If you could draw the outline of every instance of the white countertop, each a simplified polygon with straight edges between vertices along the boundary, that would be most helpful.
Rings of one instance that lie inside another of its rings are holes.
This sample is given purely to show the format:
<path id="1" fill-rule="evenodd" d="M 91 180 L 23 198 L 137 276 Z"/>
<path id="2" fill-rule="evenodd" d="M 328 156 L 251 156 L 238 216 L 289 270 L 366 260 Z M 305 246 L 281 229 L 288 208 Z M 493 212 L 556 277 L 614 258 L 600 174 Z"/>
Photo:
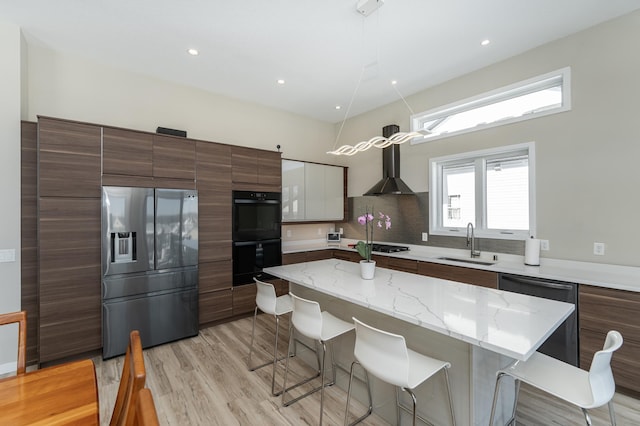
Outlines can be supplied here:
<path id="1" fill-rule="evenodd" d="M 640 268 L 636 267 L 614 265 L 541 258 L 541 266 L 529 266 L 524 264 L 523 256 L 502 254 L 498 253 L 498 261 L 491 265 L 485 265 L 463 262 L 455 262 L 437 258 L 446 256 L 462 258 L 469 258 L 469 250 L 449 249 L 445 248 L 389 243 L 396 245 L 404 245 L 411 247 L 409 251 L 394 253 L 375 253 L 382 255 L 428 262 L 439 263 L 491 271 L 501 273 L 508 273 L 532 277 L 542 278 L 630 291 L 640 292 Z M 323 240 L 283 242 L 283 253 L 292 253 L 305 251 L 338 248 L 342 250 L 355 251 L 347 244 L 355 244 L 357 240 L 343 240 L 338 244 L 329 244 Z M 483 252 L 480 260 L 493 262 L 493 253 Z"/>
<path id="2" fill-rule="evenodd" d="M 431 330 L 512 358 L 526 360 L 575 309 L 571 304 L 408 273 L 377 267 L 374 280 L 364 280 L 360 278 L 359 263 L 331 259 L 265 268 L 265 272 L 289 281 Z"/>

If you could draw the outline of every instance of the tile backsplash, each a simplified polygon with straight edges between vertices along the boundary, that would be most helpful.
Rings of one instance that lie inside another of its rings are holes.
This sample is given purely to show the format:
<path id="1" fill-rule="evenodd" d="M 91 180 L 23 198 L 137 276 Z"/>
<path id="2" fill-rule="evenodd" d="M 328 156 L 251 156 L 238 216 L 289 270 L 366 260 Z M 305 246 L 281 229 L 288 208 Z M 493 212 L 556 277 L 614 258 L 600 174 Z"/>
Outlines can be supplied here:
<path id="1" fill-rule="evenodd" d="M 421 192 L 414 195 L 393 195 L 348 197 L 348 222 L 336 224 L 336 228 L 342 227 L 344 230 L 343 237 L 353 239 L 364 239 L 364 227 L 357 222 L 357 217 L 365 213 L 366 209 L 373 210 L 376 216 L 379 211 L 391 217 L 392 226 L 389 230 L 377 228 L 374 233 L 374 240 L 387 242 L 450 248 L 466 249 L 466 238 L 429 235 L 427 243 L 421 240 L 422 233 L 429 231 L 429 199 L 428 192 Z M 478 248 L 482 251 L 519 255 L 524 255 L 524 241 L 489 239 L 476 239 Z"/>

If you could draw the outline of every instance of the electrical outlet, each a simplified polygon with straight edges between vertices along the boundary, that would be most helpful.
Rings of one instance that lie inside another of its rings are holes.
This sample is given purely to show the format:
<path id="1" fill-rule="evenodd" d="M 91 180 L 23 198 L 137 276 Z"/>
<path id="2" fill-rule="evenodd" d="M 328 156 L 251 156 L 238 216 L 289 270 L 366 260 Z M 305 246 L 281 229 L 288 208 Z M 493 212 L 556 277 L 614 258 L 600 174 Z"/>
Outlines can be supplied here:
<path id="1" fill-rule="evenodd" d="M 549 244 L 549 240 L 541 240 L 540 243 L 540 247 L 542 251 L 547 251 L 550 249 Z"/>
<path id="2" fill-rule="evenodd" d="M 15 262 L 15 249 L 2 249 L 4 250 L 0 250 L 0 262 Z"/>
<path id="3" fill-rule="evenodd" d="M 344 234 L 343 228 L 341 228 L 343 227 L 339 228 L 339 234 L 342 234 L 340 235 Z"/>
<path id="4" fill-rule="evenodd" d="M 322 228 L 318 228 L 317 234 L 320 236 L 322 235 Z"/>
<path id="5" fill-rule="evenodd" d="M 594 255 L 604 255 L 605 253 L 605 244 L 603 243 L 598 242 L 594 242 L 593 251 Z"/>
<path id="6" fill-rule="evenodd" d="M 291 230 L 287 230 L 286 233 L 286 237 L 290 238 L 291 236 L 292 238 L 292 232 Z"/>
<path id="7" fill-rule="evenodd" d="M 428 233 L 426 232 L 422 232 L 422 241 L 426 242 L 427 240 L 428 242 Z"/>

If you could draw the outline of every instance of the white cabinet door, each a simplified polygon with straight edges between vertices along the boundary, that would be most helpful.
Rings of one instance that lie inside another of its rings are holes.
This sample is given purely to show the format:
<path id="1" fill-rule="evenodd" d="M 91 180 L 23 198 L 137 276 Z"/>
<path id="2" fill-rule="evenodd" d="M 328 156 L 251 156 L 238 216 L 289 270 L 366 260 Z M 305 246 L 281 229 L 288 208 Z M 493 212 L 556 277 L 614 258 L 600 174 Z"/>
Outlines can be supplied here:
<path id="1" fill-rule="evenodd" d="M 283 214 L 282 218 L 284 222 L 309 221 L 322 221 L 343 220 L 344 202 L 344 172 L 342 167 L 288 160 L 283 160 L 282 181 L 282 208 Z"/>
<path id="2" fill-rule="evenodd" d="M 282 160 L 282 221 L 298 221 L 305 220 L 305 163 L 300 161 Z"/>

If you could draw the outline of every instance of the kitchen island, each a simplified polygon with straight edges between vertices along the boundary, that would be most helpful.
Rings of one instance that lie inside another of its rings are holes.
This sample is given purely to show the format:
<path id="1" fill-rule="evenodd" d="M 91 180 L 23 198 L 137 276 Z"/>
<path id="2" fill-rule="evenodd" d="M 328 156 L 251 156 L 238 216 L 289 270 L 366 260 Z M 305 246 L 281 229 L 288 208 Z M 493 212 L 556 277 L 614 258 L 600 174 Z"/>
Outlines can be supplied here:
<path id="1" fill-rule="evenodd" d="M 361 280 L 358 264 L 335 259 L 317 261 L 267 268 L 265 272 L 289 281 L 291 290 L 298 295 L 319 301 L 322 308 L 348 321 L 354 316 L 379 328 L 404 335 L 410 347 L 425 354 L 451 362 L 451 376 L 456 416 L 459 424 L 487 425 L 490 410 L 496 371 L 514 359 L 526 360 L 571 313 L 575 308 L 569 304 L 377 267 L 374 280 Z M 419 406 L 423 413 L 438 424 L 447 424 L 444 382 L 435 381 L 426 383 L 418 392 Z M 373 386 L 374 406 L 377 413 L 390 421 L 395 417 L 393 388 L 376 380 Z M 340 341 L 335 353 L 339 364 L 347 368 L 353 359 L 353 335 Z M 510 412 L 509 395 L 504 395 L 502 413 Z M 344 376 L 337 384 L 344 387 Z"/>

